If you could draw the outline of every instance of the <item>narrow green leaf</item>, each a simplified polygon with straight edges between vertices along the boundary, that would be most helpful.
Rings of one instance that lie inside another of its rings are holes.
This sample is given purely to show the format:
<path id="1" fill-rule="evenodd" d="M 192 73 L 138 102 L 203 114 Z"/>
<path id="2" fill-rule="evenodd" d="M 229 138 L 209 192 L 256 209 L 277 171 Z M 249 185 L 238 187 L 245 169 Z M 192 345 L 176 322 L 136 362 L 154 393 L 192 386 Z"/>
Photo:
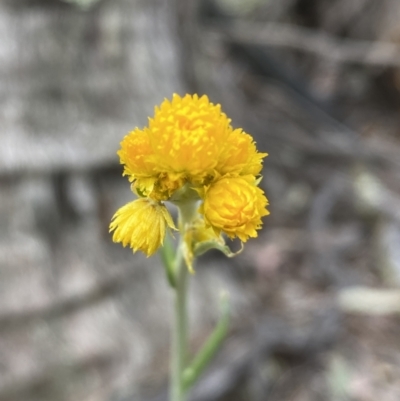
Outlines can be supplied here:
<path id="1" fill-rule="evenodd" d="M 230 312 L 229 297 L 227 293 L 223 293 L 221 297 L 220 308 L 221 306 L 221 316 L 217 325 L 214 330 L 210 335 L 201 349 L 187 368 L 183 371 L 183 380 L 184 390 L 186 391 L 192 387 L 207 366 L 218 350 L 228 331 Z"/>

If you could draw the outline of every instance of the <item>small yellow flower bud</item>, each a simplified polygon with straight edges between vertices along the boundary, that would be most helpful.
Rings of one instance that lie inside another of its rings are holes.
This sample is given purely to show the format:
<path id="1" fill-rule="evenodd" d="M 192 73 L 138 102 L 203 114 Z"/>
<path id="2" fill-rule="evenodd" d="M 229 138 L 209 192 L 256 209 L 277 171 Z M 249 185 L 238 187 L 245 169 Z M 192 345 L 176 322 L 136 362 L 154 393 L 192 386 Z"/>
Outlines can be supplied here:
<path id="1" fill-rule="evenodd" d="M 138 249 L 143 252 L 148 256 L 152 256 L 163 243 L 165 236 L 167 226 L 172 229 L 176 229 L 171 216 L 167 209 L 164 205 L 147 198 L 142 198 L 127 204 L 119 209 L 113 217 L 110 226 L 110 232 L 114 230 L 113 239 L 114 242 L 121 242 L 124 247 L 128 245 L 132 248 L 135 253 Z"/>

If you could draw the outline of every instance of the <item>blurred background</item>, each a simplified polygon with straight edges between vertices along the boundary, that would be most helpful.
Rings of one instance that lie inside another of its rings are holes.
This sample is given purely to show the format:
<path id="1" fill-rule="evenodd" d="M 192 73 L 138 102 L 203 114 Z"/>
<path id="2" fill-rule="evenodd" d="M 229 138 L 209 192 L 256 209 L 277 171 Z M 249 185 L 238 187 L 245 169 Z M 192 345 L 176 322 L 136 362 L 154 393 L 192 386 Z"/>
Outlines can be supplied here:
<path id="1" fill-rule="evenodd" d="M 400 1 L 387 0 L 1 0 L 0 9 L 0 401 L 167 401 L 170 296 L 159 257 L 147 258 L 111 242 L 107 227 L 115 210 L 133 198 L 115 152 L 124 135 L 135 126 L 144 126 L 155 105 L 175 93 L 205 93 L 216 103 L 220 103 L 235 127 L 242 127 L 256 138 L 259 150 L 267 153 L 261 185 L 270 199 L 270 213 L 258 238 L 247 243 L 244 252 L 232 260 L 214 251 L 200 258 L 190 287 L 191 349 L 198 349 L 217 320 L 219 291 L 228 290 L 232 301 L 232 322 L 228 340 L 193 392 L 191 401 L 399 401 L 400 393 Z"/>

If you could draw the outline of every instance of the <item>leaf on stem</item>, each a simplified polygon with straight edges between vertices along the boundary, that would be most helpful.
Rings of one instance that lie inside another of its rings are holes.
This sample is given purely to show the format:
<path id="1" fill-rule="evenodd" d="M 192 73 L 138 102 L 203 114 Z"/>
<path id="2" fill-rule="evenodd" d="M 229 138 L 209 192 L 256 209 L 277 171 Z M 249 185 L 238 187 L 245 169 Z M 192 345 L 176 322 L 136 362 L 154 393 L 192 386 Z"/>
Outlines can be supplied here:
<path id="1" fill-rule="evenodd" d="M 221 316 L 217 325 L 193 360 L 183 373 L 183 380 L 184 390 L 186 391 L 191 388 L 205 369 L 220 347 L 228 331 L 230 314 L 230 309 L 229 296 L 225 291 L 221 295 L 220 305 L 221 311 Z"/>

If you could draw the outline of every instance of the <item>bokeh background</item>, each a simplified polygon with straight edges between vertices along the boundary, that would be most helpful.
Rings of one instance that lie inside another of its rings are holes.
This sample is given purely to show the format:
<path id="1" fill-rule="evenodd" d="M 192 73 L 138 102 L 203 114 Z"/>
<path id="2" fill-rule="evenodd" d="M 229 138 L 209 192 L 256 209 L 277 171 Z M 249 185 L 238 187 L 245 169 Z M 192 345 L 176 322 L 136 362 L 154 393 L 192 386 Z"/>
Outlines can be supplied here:
<path id="1" fill-rule="evenodd" d="M 134 127 L 145 125 L 155 105 L 175 93 L 205 93 L 231 117 L 233 125 L 253 134 L 261 151 L 268 151 L 261 184 L 270 199 L 270 213 L 258 238 L 247 243 L 244 252 L 232 260 L 214 251 L 200 258 L 190 286 L 191 349 L 196 350 L 218 320 L 218 299 L 221 289 L 231 293 L 233 323 L 226 343 L 193 392 L 191 401 L 396 401 L 400 400 L 400 81 L 400 1 L 391 0 L 1 0 L 0 9 L 0 401 L 167 401 L 170 296 L 159 257 L 146 258 L 111 242 L 107 227 L 114 211 L 133 198 L 115 152 L 123 136 Z"/>

